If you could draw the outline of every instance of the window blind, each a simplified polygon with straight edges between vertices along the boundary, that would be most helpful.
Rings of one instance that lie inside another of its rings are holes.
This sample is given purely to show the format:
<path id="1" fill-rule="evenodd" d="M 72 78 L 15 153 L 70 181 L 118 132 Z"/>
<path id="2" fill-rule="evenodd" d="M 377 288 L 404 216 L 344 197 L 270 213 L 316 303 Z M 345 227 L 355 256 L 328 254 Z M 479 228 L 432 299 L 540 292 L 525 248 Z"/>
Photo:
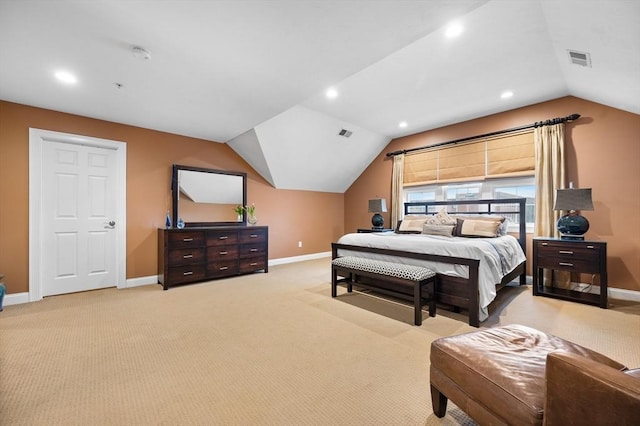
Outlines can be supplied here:
<path id="1" fill-rule="evenodd" d="M 529 131 L 522 133 L 503 135 L 499 137 L 487 138 L 463 144 L 425 150 L 405 156 L 404 186 L 413 186 L 443 182 L 463 181 L 524 175 L 532 175 L 535 171 L 535 154 L 533 138 L 533 133 Z"/>

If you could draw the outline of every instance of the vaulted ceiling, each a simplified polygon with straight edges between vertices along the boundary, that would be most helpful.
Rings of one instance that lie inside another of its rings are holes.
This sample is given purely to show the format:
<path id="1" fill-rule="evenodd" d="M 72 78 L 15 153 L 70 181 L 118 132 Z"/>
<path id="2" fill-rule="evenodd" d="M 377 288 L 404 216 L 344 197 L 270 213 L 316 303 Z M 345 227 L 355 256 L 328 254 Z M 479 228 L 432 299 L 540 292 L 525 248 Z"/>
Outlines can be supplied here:
<path id="1" fill-rule="evenodd" d="M 0 0 L 0 99 L 228 144 L 276 188 L 344 192 L 393 138 L 569 95 L 640 114 L 640 2 L 635 0 L 410 0 L 344 0 L 126 1 Z M 53 77 L 61 69 L 76 75 L 77 83 L 64 85 Z M 590 55 L 587 66 L 571 63 L 569 50 Z M 446 37 L 449 23 L 458 22 L 464 30 L 456 37 Z M 325 95 L 330 87 L 338 93 L 333 99 Z M 509 99 L 500 98 L 504 91 L 514 92 Z M 344 129 L 352 133 L 348 138 L 338 134 Z M 135 54 L 136 45 L 146 50 Z"/>

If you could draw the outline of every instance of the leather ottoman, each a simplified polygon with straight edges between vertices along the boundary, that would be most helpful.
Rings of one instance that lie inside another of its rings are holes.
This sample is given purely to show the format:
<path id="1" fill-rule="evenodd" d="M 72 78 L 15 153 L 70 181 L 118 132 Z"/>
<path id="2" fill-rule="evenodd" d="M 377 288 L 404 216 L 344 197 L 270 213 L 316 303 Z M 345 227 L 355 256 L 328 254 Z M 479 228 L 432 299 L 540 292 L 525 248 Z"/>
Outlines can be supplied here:
<path id="1" fill-rule="evenodd" d="M 432 342 L 430 358 L 430 379 L 433 410 L 438 417 L 444 417 L 448 398 L 479 424 L 541 425 L 543 421 L 543 409 L 545 401 L 545 368 L 547 355 L 552 352 L 560 351 L 581 356 L 609 366 L 616 370 L 626 370 L 625 366 L 601 354 L 565 340 L 522 325 L 509 325 L 438 339 Z"/>

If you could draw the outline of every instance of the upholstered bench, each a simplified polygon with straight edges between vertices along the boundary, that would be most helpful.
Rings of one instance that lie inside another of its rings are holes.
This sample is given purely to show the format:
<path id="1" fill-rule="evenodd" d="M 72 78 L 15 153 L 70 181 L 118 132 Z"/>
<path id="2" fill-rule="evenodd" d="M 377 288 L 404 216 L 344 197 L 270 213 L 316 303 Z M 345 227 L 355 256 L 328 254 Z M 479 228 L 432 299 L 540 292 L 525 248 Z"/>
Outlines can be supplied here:
<path id="1" fill-rule="evenodd" d="M 382 293 L 413 301 L 414 307 L 414 325 L 422 325 L 422 308 L 425 298 L 428 298 L 429 306 L 429 314 L 432 318 L 436 314 L 435 291 L 436 273 L 426 267 L 362 258 L 354 256 L 344 256 L 332 259 L 332 297 L 337 297 L 337 284 L 343 282 L 347 284 L 347 291 L 352 293 L 352 287 L 354 283 L 367 288 L 371 288 Z M 345 278 L 338 280 L 338 275 Z"/>
<path id="2" fill-rule="evenodd" d="M 563 424 L 569 418 L 571 424 L 594 424 L 588 418 L 594 419 L 594 415 L 584 416 L 590 410 L 580 407 L 568 412 L 571 402 L 558 403 L 548 384 L 555 379 L 566 384 L 568 390 L 559 394 L 568 401 L 579 401 L 576 386 L 586 393 L 590 387 L 598 397 L 589 396 L 593 401 L 586 404 L 595 404 L 605 417 L 608 409 L 604 401 L 624 401 L 624 405 L 640 415 L 640 402 L 638 392 L 640 385 L 630 373 L 623 365 L 603 355 L 581 346 L 531 328 L 519 325 L 509 325 L 438 339 L 432 342 L 430 357 L 430 379 L 433 410 L 437 417 L 444 417 L 448 398 L 480 424 L 542 425 L 544 416 L 546 424 Z M 561 374 L 551 368 L 547 373 L 547 357 L 550 353 L 549 360 L 555 360 L 555 355 L 576 358 L 578 362 L 591 363 L 590 379 Z M 605 385 L 595 391 L 592 372 L 601 369 L 607 370 L 609 376 L 602 381 Z M 563 411 L 555 419 L 564 417 L 563 421 L 549 421 L 555 416 L 544 413 L 545 406 L 552 406 Z M 614 421 L 616 415 L 627 418 L 633 418 L 633 413 L 626 408 L 610 416 L 611 424 L 627 424 Z M 616 382 L 625 382 L 623 390 L 615 398 L 603 396 L 615 394 L 615 389 L 610 386 Z"/>

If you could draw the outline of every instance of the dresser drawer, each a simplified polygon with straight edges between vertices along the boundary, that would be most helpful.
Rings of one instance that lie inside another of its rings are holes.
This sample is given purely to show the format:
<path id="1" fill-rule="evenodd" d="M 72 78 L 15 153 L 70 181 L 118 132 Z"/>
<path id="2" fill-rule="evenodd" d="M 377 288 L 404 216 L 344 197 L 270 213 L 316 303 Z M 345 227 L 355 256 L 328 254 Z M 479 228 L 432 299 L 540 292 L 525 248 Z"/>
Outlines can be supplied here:
<path id="1" fill-rule="evenodd" d="M 266 248 L 265 244 L 255 243 L 257 244 L 244 244 L 240 245 L 239 254 L 240 258 L 244 258 L 258 256 L 265 256 L 266 252 Z"/>
<path id="2" fill-rule="evenodd" d="M 238 244 L 238 231 L 234 230 L 217 230 L 215 231 L 208 231 L 206 239 L 207 241 L 207 246 L 220 246 Z"/>
<path id="3" fill-rule="evenodd" d="M 204 246 L 204 231 L 187 231 L 185 232 L 170 232 L 168 237 L 169 241 L 169 245 L 170 249 L 196 247 L 200 247 Z"/>
<path id="4" fill-rule="evenodd" d="M 266 269 L 266 260 L 263 254 L 263 256 L 250 257 L 246 258 L 240 260 L 240 273 L 246 273 Z"/>
<path id="5" fill-rule="evenodd" d="M 174 283 L 180 283 L 187 282 L 196 281 L 204 279 L 205 275 L 205 269 L 204 265 L 188 265 L 184 266 L 180 266 L 172 267 L 168 268 L 168 278 L 169 282 Z"/>
<path id="6" fill-rule="evenodd" d="M 266 229 L 260 228 L 253 228 L 239 231 L 240 243 L 262 243 L 266 242 L 267 234 Z"/>
<path id="7" fill-rule="evenodd" d="M 239 250 L 238 245 L 227 245 L 225 246 L 211 246 L 207 247 L 207 261 L 210 262 L 228 259 L 232 259 L 234 260 L 238 258 Z"/>
<path id="8" fill-rule="evenodd" d="M 198 248 L 190 248 L 169 250 L 168 261 L 168 265 L 169 267 L 199 263 L 203 262 L 205 255 L 205 249 L 202 247 Z"/>
<path id="9" fill-rule="evenodd" d="M 212 277 L 235 275 L 238 273 L 238 259 L 228 259 L 212 262 L 207 263 L 207 276 Z"/>

